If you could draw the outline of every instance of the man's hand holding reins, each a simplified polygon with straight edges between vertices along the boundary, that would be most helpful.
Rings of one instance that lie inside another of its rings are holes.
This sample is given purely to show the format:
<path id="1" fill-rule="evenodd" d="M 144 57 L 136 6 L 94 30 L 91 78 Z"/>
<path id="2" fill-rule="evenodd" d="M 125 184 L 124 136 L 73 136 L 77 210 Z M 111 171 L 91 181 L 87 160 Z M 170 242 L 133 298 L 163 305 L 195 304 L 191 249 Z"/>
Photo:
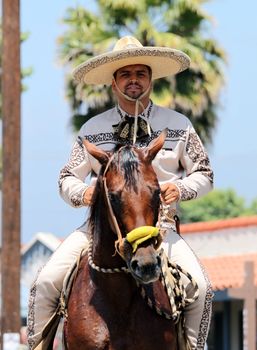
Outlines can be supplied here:
<path id="1" fill-rule="evenodd" d="M 96 186 L 89 186 L 85 191 L 84 193 L 83 200 L 85 206 L 87 206 L 91 205 L 92 201 L 93 194 L 95 187 Z"/>
<path id="2" fill-rule="evenodd" d="M 165 183 L 160 185 L 161 195 L 161 200 L 166 204 L 170 204 L 179 200 L 180 194 L 178 189 L 176 185 L 172 183 Z"/>

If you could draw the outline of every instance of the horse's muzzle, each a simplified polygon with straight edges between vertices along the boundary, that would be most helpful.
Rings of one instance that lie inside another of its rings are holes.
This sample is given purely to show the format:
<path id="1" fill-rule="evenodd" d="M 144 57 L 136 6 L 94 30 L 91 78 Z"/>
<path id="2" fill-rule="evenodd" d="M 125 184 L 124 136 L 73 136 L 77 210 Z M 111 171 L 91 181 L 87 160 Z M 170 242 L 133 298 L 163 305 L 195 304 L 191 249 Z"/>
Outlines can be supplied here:
<path id="1" fill-rule="evenodd" d="M 153 250 L 151 254 L 144 252 L 142 247 L 142 250 L 138 249 L 137 253 L 133 256 L 130 262 L 129 266 L 131 273 L 135 279 L 139 282 L 144 284 L 151 283 L 155 281 L 159 278 L 161 271 L 161 259 L 157 251 Z"/>

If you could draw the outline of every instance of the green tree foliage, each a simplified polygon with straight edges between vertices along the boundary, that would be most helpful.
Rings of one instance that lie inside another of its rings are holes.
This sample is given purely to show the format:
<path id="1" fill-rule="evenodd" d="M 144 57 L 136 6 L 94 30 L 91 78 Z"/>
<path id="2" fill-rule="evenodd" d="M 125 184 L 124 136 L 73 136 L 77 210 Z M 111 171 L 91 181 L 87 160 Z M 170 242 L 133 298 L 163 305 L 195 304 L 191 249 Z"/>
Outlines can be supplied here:
<path id="1" fill-rule="evenodd" d="M 59 40 L 60 56 L 65 62 L 74 67 L 91 57 L 111 50 L 118 38 L 125 35 L 132 35 L 136 37 L 146 46 L 166 46 L 175 48 L 183 51 L 191 57 L 192 63 L 190 69 L 176 76 L 155 81 L 152 97 L 155 103 L 172 108 L 188 116 L 193 123 L 202 140 L 206 143 L 211 141 L 212 131 L 215 127 L 217 120 L 217 106 L 219 92 L 223 83 L 222 65 L 225 61 L 225 54 L 216 42 L 209 37 L 208 33 L 211 19 L 203 10 L 204 0 L 95 0 L 96 9 L 95 14 L 87 8 L 88 4 L 85 0 L 85 7 L 69 8 L 64 19 L 67 29 Z M 98 113 L 114 105 L 113 98 L 109 87 L 97 86 L 76 86 L 68 73 L 67 78 L 67 94 L 73 113 L 72 121 L 75 129 L 79 128 L 85 121 Z"/>
<path id="2" fill-rule="evenodd" d="M 192 222 L 209 221 L 234 217 L 254 215 L 257 215 L 257 199 L 253 201 L 250 207 L 246 206 L 244 199 L 236 195 L 235 191 L 231 189 L 225 190 L 214 190 L 205 196 L 201 198 L 192 201 L 182 202 L 180 205 L 180 215 L 182 223 Z"/>

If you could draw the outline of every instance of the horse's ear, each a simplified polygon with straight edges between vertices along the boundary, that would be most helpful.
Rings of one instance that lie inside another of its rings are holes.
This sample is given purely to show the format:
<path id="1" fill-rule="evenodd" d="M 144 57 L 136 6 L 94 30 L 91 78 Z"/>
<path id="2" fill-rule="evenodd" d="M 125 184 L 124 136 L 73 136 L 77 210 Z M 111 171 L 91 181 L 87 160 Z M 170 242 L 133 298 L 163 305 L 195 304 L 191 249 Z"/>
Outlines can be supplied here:
<path id="1" fill-rule="evenodd" d="M 108 153 L 104 151 L 88 141 L 89 140 L 83 140 L 83 143 L 86 148 L 86 149 L 88 152 L 90 154 L 95 158 L 102 164 L 106 164 L 108 162 L 109 158 L 109 157 Z"/>
<path id="2" fill-rule="evenodd" d="M 145 151 L 145 155 L 146 159 L 150 162 L 154 159 L 157 154 L 161 149 L 163 146 L 167 135 L 168 129 L 169 128 L 165 128 L 157 138 L 152 141 L 151 142 L 146 148 Z"/>

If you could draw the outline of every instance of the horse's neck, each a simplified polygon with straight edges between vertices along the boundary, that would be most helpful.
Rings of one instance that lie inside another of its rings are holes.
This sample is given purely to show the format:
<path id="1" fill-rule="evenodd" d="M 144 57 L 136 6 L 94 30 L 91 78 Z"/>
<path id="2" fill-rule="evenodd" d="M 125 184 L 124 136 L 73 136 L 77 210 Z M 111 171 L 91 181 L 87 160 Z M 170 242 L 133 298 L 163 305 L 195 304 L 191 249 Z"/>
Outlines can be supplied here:
<path id="1" fill-rule="evenodd" d="M 101 223 L 95 227 L 93 234 L 93 242 L 92 257 L 95 264 L 101 267 L 106 268 L 115 268 L 125 266 L 125 263 L 115 250 L 115 241 L 117 238 L 116 234 L 112 231 L 108 224 L 104 225 Z"/>
<path id="2" fill-rule="evenodd" d="M 125 313 L 131 305 L 131 301 L 138 292 L 138 288 L 134 279 L 131 274 L 123 272 L 115 273 L 107 273 L 95 271 L 92 271 L 91 276 L 95 286 L 103 290 L 106 298 L 110 301 L 112 306 L 116 311 L 118 313 Z M 125 267 L 125 263 L 115 250 L 115 234 L 111 231 L 102 233 L 100 240 L 97 236 L 97 242 L 94 242 L 93 251 L 93 260 L 95 264 L 102 268 L 106 268 L 111 269 Z"/>

